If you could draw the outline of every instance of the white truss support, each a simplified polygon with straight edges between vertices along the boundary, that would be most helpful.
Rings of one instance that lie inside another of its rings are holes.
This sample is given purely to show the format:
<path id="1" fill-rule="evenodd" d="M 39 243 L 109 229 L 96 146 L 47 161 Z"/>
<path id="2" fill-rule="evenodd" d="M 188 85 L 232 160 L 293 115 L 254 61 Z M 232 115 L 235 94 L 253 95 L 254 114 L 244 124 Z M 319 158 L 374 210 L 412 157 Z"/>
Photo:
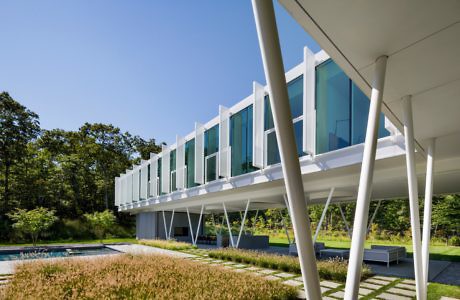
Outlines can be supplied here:
<path id="1" fill-rule="evenodd" d="M 166 220 L 164 209 L 162 212 L 164 227 L 165 236 L 166 240 L 169 240 L 168 230 Z"/>
<path id="2" fill-rule="evenodd" d="M 255 233 L 256 226 L 254 225 L 256 225 L 259 211 L 257 208 L 256 213 L 254 220 L 254 223 L 252 225 L 252 235 L 256 234 Z"/>
<path id="3" fill-rule="evenodd" d="M 352 236 L 352 234 L 348 223 L 345 217 L 345 215 L 341 206 L 339 202 L 338 207 L 339 205 L 339 210 L 347 231 L 348 236 L 351 238 Z"/>
<path id="4" fill-rule="evenodd" d="M 228 215 L 225 204 L 225 202 L 223 202 L 222 205 L 223 205 L 224 213 L 228 228 L 229 233 L 229 237 L 230 243 L 233 248 L 235 247 L 235 243 L 234 243 L 231 229 L 231 225 L 229 220 Z"/>
<path id="5" fill-rule="evenodd" d="M 328 207 L 332 199 L 333 194 L 335 189 L 335 187 L 332 187 L 330 190 L 325 206 L 323 211 L 319 222 L 317 226 L 315 234 L 313 240 L 313 245 L 315 244 L 324 219 L 327 212 Z"/>
<path id="6" fill-rule="evenodd" d="M 195 240 L 194 237 L 192 224 L 189 211 L 189 208 L 188 207 L 186 208 L 187 214 L 189 225 L 190 231 L 192 242 L 193 244 Z"/>
<path id="7" fill-rule="evenodd" d="M 429 264 L 429 251 L 431 228 L 432 205 L 433 187 L 433 179 L 435 147 L 435 139 L 431 139 L 429 142 L 427 152 L 427 167 L 426 171 L 425 192 L 424 212 L 423 223 L 423 228 L 422 251 L 423 271 L 424 283 L 425 288 L 428 284 Z"/>
<path id="8" fill-rule="evenodd" d="M 242 219 L 241 225 L 237 241 L 236 246 L 236 248 L 238 248 L 245 223 L 246 218 L 250 203 L 250 199 L 248 199 L 243 218 Z"/>
<path id="9" fill-rule="evenodd" d="M 418 187 L 415 162 L 415 141 L 413 123 L 412 103 L 411 96 L 404 96 L 402 100 L 403 115 L 404 133 L 406 149 L 406 162 L 408 183 L 409 201 L 410 206 L 411 226 L 413 249 L 414 273 L 415 275 L 417 299 L 422 300 L 426 300 L 426 292 L 423 283 L 423 272 L 421 252 L 421 244 L 420 221 L 419 210 Z"/>
<path id="10" fill-rule="evenodd" d="M 193 243 L 193 245 L 195 245 L 196 247 L 198 237 L 201 224 L 201 222 L 203 214 L 204 209 L 204 205 L 202 205 L 201 208 L 200 214 L 198 222 L 197 231 L 196 229 L 195 239 Z"/>
<path id="11" fill-rule="evenodd" d="M 291 241 L 288 230 L 286 224 L 284 217 L 280 209 L 279 212 L 281 219 L 282 225 L 285 231 L 286 236 L 288 240 L 288 244 L 291 245 Z"/>
<path id="12" fill-rule="evenodd" d="M 372 216 L 370 221 L 369 222 L 367 229 L 367 233 L 368 235 L 371 229 L 372 224 L 375 218 L 381 204 L 382 200 L 379 200 L 375 209 Z"/>
<path id="13" fill-rule="evenodd" d="M 168 239 L 171 239 L 171 233 L 173 225 L 174 215 L 175 215 L 175 211 L 173 208 L 170 222 L 168 237 Z"/>

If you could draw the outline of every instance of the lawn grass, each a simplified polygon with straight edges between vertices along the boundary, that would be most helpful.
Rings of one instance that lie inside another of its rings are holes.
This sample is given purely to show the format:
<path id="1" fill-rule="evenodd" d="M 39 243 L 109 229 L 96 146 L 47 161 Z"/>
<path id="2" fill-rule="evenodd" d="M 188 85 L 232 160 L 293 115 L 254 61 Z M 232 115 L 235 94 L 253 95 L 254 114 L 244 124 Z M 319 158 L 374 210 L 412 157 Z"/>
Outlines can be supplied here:
<path id="1" fill-rule="evenodd" d="M 101 240 L 97 239 L 85 240 L 70 240 L 67 239 L 63 240 L 41 241 L 37 243 L 37 246 L 41 246 L 61 244 L 97 244 L 101 243 Z M 137 240 L 134 238 L 107 238 L 109 239 L 104 239 L 103 238 L 102 243 L 106 244 L 117 243 L 137 243 Z M 33 244 L 31 243 L 0 243 L 0 246 L 33 246 Z"/>
<path id="2" fill-rule="evenodd" d="M 460 247 L 451 246 L 435 245 L 430 245 L 430 259 L 437 260 L 460 262 Z M 366 241 L 365 246 L 366 248 L 370 248 L 371 245 L 389 245 L 402 246 L 406 247 L 407 252 L 409 257 L 413 256 L 412 255 L 412 244 L 402 243 L 387 241 Z M 349 249 L 352 241 L 346 240 L 347 241 L 339 240 L 330 240 L 318 239 L 318 242 L 324 242 L 326 247 L 330 248 Z M 289 246 L 287 238 L 275 237 L 270 237 L 270 246 L 288 247 Z"/>
<path id="3" fill-rule="evenodd" d="M 443 284 L 435 283 L 430 283 L 428 286 L 428 292 L 427 290 L 428 295 L 427 300 L 437 300 L 441 298 L 442 296 L 449 297 L 460 298 L 460 286 L 447 285 Z"/>
<path id="4" fill-rule="evenodd" d="M 226 269 L 183 259 L 157 255 L 130 255 L 126 254 L 94 259 L 79 259 L 52 261 L 38 261 L 25 263 L 19 266 L 10 283 L 4 288 L 0 290 L 0 298 L 5 299 L 132 299 L 295 299 L 297 292 L 296 288 L 285 285 L 277 281 L 271 281 L 249 274 L 238 273 Z"/>
<path id="5" fill-rule="evenodd" d="M 229 248 L 222 248 L 208 251 L 209 257 L 224 260 L 250 264 L 255 266 L 299 274 L 301 274 L 299 260 L 297 257 L 274 254 L 258 251 Z M 346 261 L 338 259 L 331 259 L 329 260 L 325 260 L 317 261 L 317 265 L 319 277 L 324 280 L 333 280 L 339 282 L 345 282 L 346 278 L 348 265 Z M 362 269 L 362 279 L 370 277 L 371 273 L 370 269 L 364 265 Z"/>

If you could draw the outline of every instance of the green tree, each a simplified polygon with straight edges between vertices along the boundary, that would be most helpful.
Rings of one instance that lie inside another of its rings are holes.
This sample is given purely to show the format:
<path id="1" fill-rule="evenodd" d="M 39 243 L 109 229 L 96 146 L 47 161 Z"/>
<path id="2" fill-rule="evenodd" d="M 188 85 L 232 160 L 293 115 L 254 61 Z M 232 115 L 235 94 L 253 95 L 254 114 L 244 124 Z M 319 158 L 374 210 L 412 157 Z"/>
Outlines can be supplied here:
<path id="1" fill-rule="evenodd" d="M 16 101 L 5 91 L 0 94 L 0 168 L 3 174 L 3 182 L 0 186 L 3 186 L 3 204 L 0 212 L 6 213 L 9 209 L 10 187 L 10 180 L 11 170 L 16 163 L 24 158 L 26 153 L 28 143 L 32 140 L 36 138 L 40 130 L 38 116 Z"/>
<path id="2" fill-rule="evenodd" d="M 13 228 L 23 233 L 31 236 L 32 242 L 34 246 L 35 246 L 39 236 L 42 232 L 46 230 L 54 224 L 58 219 L 55 215 L 55 211 L 40 207 L 35 209 L 31 210 L 18 209 L 14 212 L 7 215 L 14 221 Z"/>
<path id="3" fill-rule="evenodd" d="M 102 212 L 95 212 L 91 214 L 85 214 L 84 216 L 90 225 L 93 232 L 96 236 L 98 238 L 102 241 L 106 234 L 115 223 L 116 219 L 114 215 L 111 211 L 107 210 L 106 210 Z"/>
<path id="4" fill-rule="evenodd" d="M 439 229 L 443 229 L 444 236 L 448 237 L 450 235 L 458 235 L 460 230 L 460 195 L 447 195 L 439 198 L 433 206 L 432 219 L 432 225 Z"/>

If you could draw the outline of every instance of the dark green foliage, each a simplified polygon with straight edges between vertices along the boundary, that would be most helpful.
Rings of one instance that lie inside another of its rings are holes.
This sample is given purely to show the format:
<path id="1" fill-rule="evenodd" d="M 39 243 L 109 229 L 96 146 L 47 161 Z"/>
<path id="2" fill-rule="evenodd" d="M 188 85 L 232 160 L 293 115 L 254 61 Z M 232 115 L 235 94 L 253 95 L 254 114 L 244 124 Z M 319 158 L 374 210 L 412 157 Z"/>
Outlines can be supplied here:
<path id="1" fill-rule="evenodd" d="M 107 210 L 116 211 L 114 204 L 114 178 L 141 159 L 148 157 L 150 152 L 158 152 L 160 148 L 153 139 L 145 140 L 138 136 L 133 136 L 110 124 L 92 124 L 86 123 L 76 131 L 67 131 L 59 129 L 47 130 L 40 130 L 38 115 L 32 112 L 13 99 L 8 93 L 4 92 L 0 94 L 0 241 L 23 241 L 22 237 L 11 230 L 11 220 L 5 215 L 15 208 L 30 210 L 40 206 L 54 210 L 61 221 L 50 229 L 47 236 L 41 238 L 65 238 L 70 235 L 83 238 L 95 236 L 84 226 L 80 227 L 83 214 Z M 117 225 L 112 228 L 110 234 L 116 236 L 131 234 L 132 230 L 123 229 L 133 227 L 133 217 L 126 214 L 118 214 Z"/>

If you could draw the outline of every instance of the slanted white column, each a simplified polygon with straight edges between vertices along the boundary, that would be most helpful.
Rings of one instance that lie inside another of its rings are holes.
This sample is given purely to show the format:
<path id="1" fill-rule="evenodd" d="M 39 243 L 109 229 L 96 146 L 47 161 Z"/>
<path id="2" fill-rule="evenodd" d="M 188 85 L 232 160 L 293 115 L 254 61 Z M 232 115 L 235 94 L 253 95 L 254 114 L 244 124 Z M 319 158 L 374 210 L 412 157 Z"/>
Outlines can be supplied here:
<path id="1" fill-rule="evenodd" d="M 350 239 L 352 236 L 351 231 L 348 223 L 346 219 L 345 215 L 341 206 L 339 202 L 338 207 L 339 205 L 339 210 L 347 231 L 347 233 Z"/>
<path id="2" fill-rule="evenodd" d="M 370 221 L 369 222 L 367 229 L 367 233 L 368 235 L 371 229 L 372 224 L 375 218 L 379 208 L 381 204 L 381 201 L 383 200 L 379 200 L 377 205 L 374 211 Z"/>
<path id="3" fill-rule="evenodd" d="M 414 137 L 413 118 L 411 96 L 405 96 L 402 100 L 404 133 L 406 150 L 406 162 L 408 183 L 411 223 L 411 227 L 413 247 L 414 273 L 415 275 L 417 299 L 424 300 L 426 297 L 425 289 L 423 285 L 423 272 L 421 252 L 421 240 L 420 223 L 419 210 L 418 187 L 415 163 L 415 144 Z"/>
<path id="4" fill-rule="evenodd" d="M 169 231 L 168 235 L 168 239 L 171 239 L 171 234 L 173 223 L 175 211 L 175 208 L 174 210 L 173 208 L 171 217 L 170 222 Z"/>
<path id="5" fill-rule="evenodd" d="M 430 243 L 431 223 L 432 207 L 433 185 L 434 158 L 435 150 L 435 139 L 430 139 L 427 150 L 427 167 L 426 171 L 425 194 L 424 211 L 423 224 L 422 255 L 423 267 L 424 287 L 426 287 L 428 282 L 429 266 L 429 247 Z"/>
<path id="6" fill-rule="evenodd" d="M 368 217 L 371 194 L 377 144 L 379 123 L 383 95 L 383 91 L 386 68 L 387 56 L 381 56 L 376 60 L 374 74 L 367 127 L 358 192 L 354 221 L 352 239 L 344 298 L 348 300 L 358 299 L 358 294 L 361 272 Z"/>
<path id="7" fill-rule="evenodd" d="M 235 243 L 234 243 L 231 229 L 231 225 L 229 220 L 226 208 L 224 201 L 222 204 L 223 204 L 224 213 L 228 228 L 229 233 L 229 237 L 230 243 L 232 247 L 235 247 Z"/>
<path id="8" fill-rule="evenodd" d="M 186 209 L 189 225 L 190 231 L 192 242 L 193 246 L 194 245 L 194 241 L 195 241 L 194 237 L 192 224 L 190 215 L 188 206 Z"/>
<path id="9" fill-rule="evenodd" d="M 306 295 L 308 299 L 321 299 L 321 294 L 314 250 L 311 235 L 310 223 L 308 218 L 305 198 L 295 138 L 282 58 L 277 27 L 274 12 L 273 2 L 265 0 L 252 0 L 253 7 L 263 62 L 265 74 L 269 89 L 270 102 L 272 110 L 277 140 L 279 146 L 282 168 L 291 215 L 303 280 Z"/>
<path id="10" fill-rule="evenodd" d="M 236 248 L 240 247 L 239 246 L 240 241 L 241 237 L 243 231 L 246 218 L 250 203 L 250 198 L 249 200 L 248 198 L 247 203 L 245 210 L 244 216 L 242 218 L 241 225 L 238 237 L 236 244 Z"/>
<path id="11" fill-rule="evenodd" d="M 313 244 L 316 243 L 317 238 L 322 225 L 322 223 L 325 217 L 327 210 L 332 198 L 335 188 L 331 188 L 331 189 L 329 194 L 323 211 L 318 224 L 316 230 L 313 240 Z"/>

